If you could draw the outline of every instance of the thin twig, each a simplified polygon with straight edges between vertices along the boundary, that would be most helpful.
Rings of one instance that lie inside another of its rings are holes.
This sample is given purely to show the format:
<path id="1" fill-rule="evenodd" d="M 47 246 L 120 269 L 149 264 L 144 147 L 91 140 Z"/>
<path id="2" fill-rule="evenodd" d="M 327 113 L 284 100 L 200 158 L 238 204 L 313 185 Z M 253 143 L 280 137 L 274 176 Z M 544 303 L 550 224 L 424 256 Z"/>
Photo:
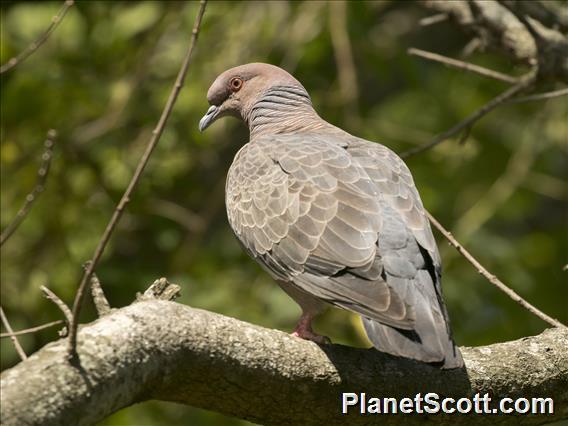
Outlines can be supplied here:
<path id="1" fill-rule="evenodd" d="M 460 57 L 465 58 L 470 56 L 482 46 L 482 41 L 478 37 L 474 37 L 465 45 L 461 51 L 460 56 Z"/>
<path id="2" fill-rule="evenodd" d="M 53 292 L 47 287 L 42 285 L 40 288 L 45 297 L 55 303 L 64 315 L 67 326 L 67 333 L 73 318 L 70 308 Z M 63 338 L 66 332 L 60 332 L 60 336 L 61 334 Z"/>
<path id="3" fill-rule="evenodd" d="M 548 92 L 540 93 L 523 97 L 513 98 L 508 100 L 507 103 L 520 103 L 534 101 L 546 100 L 554 98 L 568 95 L 568 88 L 560 89 Z"/>
<path id="4" fill-rule="evenodd" d="M 515 95 L 529 86 L 535 81 L 535 72 L 530 72 L 529 74 L 521 78 L 519 82 L 500 94 L 484 105 L 465 119 L 458 123 L 448 130 L 436 136 L 433 140 L 428 143 L 406 151 L 399 155 L 403 158 L 406 158 L 429 149 L 430 149 L 458 133 L 463 129 L 471 126 L 480 119 L 498 106 L 504 103 Z"/>
<path id="5" fill-rule="evenodd" d="M 2 307 L 0 305 L 0 317 L 3 324 L 8 333 L 12 335 L 10 337 L 12 341 L 18 354 L 22 360 L 26 360 L 27 356 L 25 352 L 19 342 L 17 338 L 13 333 L 14 333 L 4 312 Z"/>
<path id="6" fill-rule="evenodd" d="M 62 21 L 68 10 L 74 5 L 74 0 L 66 0 L 58 12 L 52 19 L 52 21 L 48 28 L 33 42 L 29 45 L 21 52 L 17 56 L 13 57 L 0 67 L 0 74 L 8 71 L 25 60 L 37 50 L 40 46 L 44 44 L 49 37 Z"/>
<path id="7" fill-rule="evenodd" d="M 463 130 L 462 134 L 459 139 L 458 142 L 459 145 L 464 145 L 467 140 L 471 132 L 472 126 L 471 124 L 470 126 L 468 126 Z"/>
<path id="8" fill-rule="evenodd" d="M 424 58 L 430 60 L 442 63 L 451 67 L 475 73 L 487 77 L 513 84 L 518 83 L 519 79 L 493 70 L 473 64 L 434 53 L 414 48 L 410 48 L 407 52 L 408 54 Z"/>
<path id="9" fill-rule="evenodd" d="M 86 293 L 85 289 L 103 253 L 112 233 L 121 217 L 126 206 L 139 181 L 142 174 L 156 145 L 160 138 L 185 79 L 190 64 L 193 51 L 196 44 L 207 1 L 201 0 L 200 7 L 195 20 L 189 47 L 167 102 L 157 125 L 142 157 L 126 190 L 116 208 L 99 242 L 89 265 L 80 282 L 73 305 L 73 313 L 70 326 L 68 348 L 68 355 L 70 359 L 77 359 L 76 349 L 78 321 L 84 298 Z"/>
<path id="10" fill-rule="evenodd" d="M 93 272 L 91 276 L 90 283 L 91 296 L 92 296 L 96 311 L 99 317 L 106 315 L 112 311 L 111 307 L 105 295 L 100 282 L 96 274 Z M 91 262 L 87 261 L 83 266 L 86 271 Z"/>
<path id="11" fill-rule="evenodd" d="M 419 24 L 420 26 L 424 27 L 436 24 L 448 20 L 449 16 L 447 13 L 441 13 L 437 14 L 420 19 Z"/>
<path id="12" fill-rule="evenodd" d="M 57 320 L 38 326 L 34 327 L 13 332 L 6 333 L 2 333 L 0 334 L 0 338 L 4 338 L 9 337 L 23 335 L 33 333 L 64 323 L 64 321 L 62 320 Z"/>
<path id="13" fill-rule="evenodd" d="M 50 167 L 51 162 L 53 155 L 53 148 L 57 134 L 55 130 L 52 129 L 47 132 L 47 136 L 44 144 L 45 150 L 42 156 L 42 162 L 38 170 L 36 184 L 33 190 L 26 196 L 24 204 L 20 209 L 13 220 L 7 226 L 2 232 L 0 236 L 0 247 L 9 239 L 26 217 L 30 211 L 33 204 L 44 190 Z"/>
<path id="14" fill-rule="evenodd" d="M 494 275 L 488 271 L 454 238 L 452 234 L 448 231 L 428 212 L 426 213 L 431 223 L 439 230 L 452 246 L 474 266 L 480 274 L 481 274 L 491 283 L 506 294 L 512 299 L 529 311 L 554 327 L 566 328 L 567 327 L 557 320 L 547 315 L 528 302 L 507 286 Z"/>

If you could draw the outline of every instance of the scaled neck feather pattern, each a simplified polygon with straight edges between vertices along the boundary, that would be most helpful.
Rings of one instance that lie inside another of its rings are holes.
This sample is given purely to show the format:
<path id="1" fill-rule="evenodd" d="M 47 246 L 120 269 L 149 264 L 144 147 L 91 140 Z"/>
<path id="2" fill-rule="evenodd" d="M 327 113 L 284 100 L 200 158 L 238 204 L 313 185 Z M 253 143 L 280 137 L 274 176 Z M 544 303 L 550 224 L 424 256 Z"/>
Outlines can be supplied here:
<path id="1" fill-rule="evenodd" d="M 279 134 L 293 132 L 315 130 L 323 128 L 330 125 L 319 117 L 313 108 L 310 98 L 306 91 L 302 87 L 296 86 L 276 86 L 267 90 L 252 107 L 246 119 L 250 130 L 251 140 L 259 136 L 270 134 Z"/>

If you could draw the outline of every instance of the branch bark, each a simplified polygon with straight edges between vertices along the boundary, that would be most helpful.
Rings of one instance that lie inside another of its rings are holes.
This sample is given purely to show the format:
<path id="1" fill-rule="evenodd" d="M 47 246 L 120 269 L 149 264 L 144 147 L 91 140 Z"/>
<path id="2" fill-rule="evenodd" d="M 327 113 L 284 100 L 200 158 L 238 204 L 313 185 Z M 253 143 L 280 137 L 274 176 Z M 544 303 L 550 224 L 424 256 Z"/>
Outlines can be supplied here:
<path id="1" fill-rule="evenodd" d="M 547 7 L 547 3 L 534 1 L 530 2 L 500 0 L 489 0 L 453 1 L 441 0 L 426 0 L 420 3 L 426 8 L 437 13 L 446 13 L 463 31 L 476 37 L 483 48 L 487 47 L 501 52 L 516 62 L 538 67 L 538 78 L 543 80 L 547 79 L 568 82 L 568 38 L 561 32 L 565 27 L 567 18 L 561 11 L 561 6 L 554 8 Z"/>
<path id="2" fill-rule="evenodd" d="M 412 397 L 417 393 L 435 392 L 441 395 L 457 397 L 489 392 L 494 400 L 501 397 L 553 397 L 555 414 L 550 416 L 434 415 L 427 419 L 433 424 L 494 424 L 498 423 L 537 424 L 568 418 L 568 332 L 563 329 L 549 329 L 538 336 L 476 348 L 462 348 L 467 368 L 456 370 L 442 370 L 423 364 L 382 354 L 373 349 L 360 349 L 334 345 L 319 346 L 275 330 L 271 330 L 172 302 L 152 300 L 139 302 L 111 313 L 81 328 L 78 349 L 81 365 L 73 365 L 67 360 L 65 339 L 51 343 L 1 376 L 1 418 L 4 425 L 90 425 L 131 404 L 153 399 L 183 403 L 266 424 L 367 424 L 378 420 L 387 425 L 424 423 L 424 416 L 362 416 L 355 410 L 346 418 L 340 414 L 340 392 L 365 392 L 369 395 L 384 397 Z"/>

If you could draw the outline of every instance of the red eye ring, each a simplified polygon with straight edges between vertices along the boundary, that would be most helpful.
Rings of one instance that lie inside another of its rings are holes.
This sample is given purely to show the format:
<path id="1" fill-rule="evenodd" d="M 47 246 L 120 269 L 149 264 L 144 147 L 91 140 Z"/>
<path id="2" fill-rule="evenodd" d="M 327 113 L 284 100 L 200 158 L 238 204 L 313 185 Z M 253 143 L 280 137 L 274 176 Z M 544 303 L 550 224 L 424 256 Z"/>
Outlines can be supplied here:
<path id="1" fill-rule="evenodd" d="M 240 78 L 238 77 L 234 77 L 230 80 L 229 85 L 230 89 L 233 93 L 238 92 L 241 88 L 243 84 L 243 80 Z"/>

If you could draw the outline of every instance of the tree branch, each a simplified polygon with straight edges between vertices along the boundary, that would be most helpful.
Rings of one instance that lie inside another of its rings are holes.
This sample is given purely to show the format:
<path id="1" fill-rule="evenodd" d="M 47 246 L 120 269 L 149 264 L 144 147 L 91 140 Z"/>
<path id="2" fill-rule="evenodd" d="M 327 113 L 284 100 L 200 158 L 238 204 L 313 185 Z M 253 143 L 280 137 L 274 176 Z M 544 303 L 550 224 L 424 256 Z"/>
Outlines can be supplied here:
<path id="1" fill-rule="evenodd" d="M 34 333 L 49 328 L 53 327 L 53 326 L 62 324 L 65 322 L 62 320 L 56 320 L 51 322 L 37 326 L 26 329 L 4 333 L 0 333 L 0 338 L 4 338 L 9 337 L 22 335 Z"/>
<path id="2" fill-rule="evenodd" d="M 2 307 L 0 305 L 0 319 L 15 347 L 16 351 L 22 360 L 26 360 L 27 356 L 13 331 L 13 330 L 4 312 Z"/>
<path id="3" fill-rule="evenodd" d="M 522 97 L 514 98 L 508 100 L 507 103 L 519 103 L 535 101 L 547 100 L 555 98 L 564 96 L 568 96 L 568 88 L 565 88 L 556 90 L 542 93 L 538 93 Z"/>
<path id="4" fill-rule="evenodd" d="M 480 0 L 460 1 L 434 0 L 427 0 L 420 3 L 426 8 L 437 13 L 447 13 L 451 19 L 462 31 L 479 39 L 482 47 L 489 47 L 506 55 L 514 61 L 538 67 L 538 79 L 547 79 L 568 81 L 568 63 L 565 59 L 568 52 L 568 39 L 560 32 L 567 26 L 565 17 L 560 11 L 563 6 L 558 6 L 558 12 L 554 8 L 546 7 L 540 2 Z M 527 27 L 526 22 L 530 22 L 531 27 Z"/>
<path id="5" fill-rule="evenodd" d="M 64 315 L 66 327 L 59 332 L 62 337 L 67 335 L 70 325 L 72 321 L 72 313 L 70 309 L 55 293 L 45 286 L 41 285 L 40 289 L 45 297 L 56 305 Z"/>
<path id="6" fill-rule="evenodd" d="M 499 278 L 492 274 L 480 263 L 453 237 L 452 233 L 446 230 L 430 213 L 426 211 L 429 220 L 457 251 L 471 263 L 481 275 L 482 275 L 492 284 L 504 293 L 527 310 L 542 319 L 542 320 L 555 327 L 567 328 L 567 327 L 555 319 L 544 313 L 524 299 L 513 290 L 502 282 Z"/>
<path id="7" fill-rule="evenodd" d="M 91 296 L 93 300 L 95 308 L 99 317 L 108 314 L 112 309 L 105 295 L 101 285 L 100 281 L 95 273 L 93 272 L 90 279 L 90 284 Z M 86 271 L 90 263 L 89 261 L 82 266 Z"/>
<path id="8" fill-rule="evenodd" d="M 442 63 L 451 67 L 475 73 L 487 77 L 513 84 L 517 83 L 520 79 L 493 70 L 470 63 L 434 53 L 414 48 L 408 48 L 407 53 L 412 56 L 417 56 L 426 59 Z"/>
<path id="9" fill-rule="evenodd" d="M 447 21 L 449 18 L 448 14 L 444 13 L 441 13 L 420 19 L 419 24 L 420 26 L 424 27 L 436 24 Z"/>
<path id="10" fill-rule="evenodd" d="M 52 21 L 48 28 L 33 42 L 29 45 L 19 54 L 15 57 L 13 57 L 0 67 L 0 74 L 8 71 L 16 66 L 25 60 L 35 52 L 42 45 L 46 42 L 49 37 L 55 30 L 62 21 L 68 10 L 74 5 L 74 0 L 66 0 L 57 14 L 52 19 Z"/>
<path id="11" fill-rule="evenodd" d="M 433 138 L 433 140 L 425 144 L 408 150 L 400 154 L 401 158 L 406 158 L 430 149 L 441 143 L 465 129 L 470 128 L 479 120 L 494 109 L 534 83 L 535 79 L 534 73 L 529 72 L 528 74 L 520 78 L 520 81 L 503 92 L 485 104 L 476 111 L 471 114 L 463 120 L 459 122 L 449 129 Z"/>
<path id="12" fill-rule="evenodd" d="M 5 228 L 0 235 L 0 247 L 9 239 L 19 226 L 25 219 L 31 210 L 32 206 L 39 196 L 44 190 L 50 168 L 51 162 L 53 155 L 53 148 L 58 133 L 52 129 L 47 132 L 47 136 L 44 145 L 44 152 L 42 156 L 42 161 L 37 173 L 36 184 L 31 192 L 26 197 L 24 203 L 12 221 Z"/>
<path id="13" fill-rule="evenodd" d="M 503 397 L 553 397 L 555 414 L 546 416 L 529 416 L 437 415 L 427 418 L 433 424 L 494 424 L 505 419 L 521 424 L 538 424 L 568 418 L 568 332 L 564 329 L 550 329 L 538 336 L 478 348 L 461 348 L 467 367 L 463 369 L 442 370 L 421 363 L 389 356 L 372 349 L 359 349 L 336 345 L 319 346 L 279 331 L 266 329 L 217 314 L 171 302 L 154 300 L 136 303 L 111 313 L 81 328 L 78 349 L 82 361 L 79 368 L 66 361 L 66 347 L 64 339 L 51 343 L 1 376 L 1 415 L 3 424 L 82 425 L 92 424 L 131 404 L 152 399 L 176 402 L 200 407 L 265 424 L 346 424 L 367 424 L 375 419 L 352 412 L 348 418 L 340 414 L 340 392 L 366 392 L 368 396 L 412 397 L 417 393 L 436 392 L 441 395 L 457 397 L 489 392 L 494 400 Z M 381 416 L 385 424 L 424 424 L 424 416 Z"/>

